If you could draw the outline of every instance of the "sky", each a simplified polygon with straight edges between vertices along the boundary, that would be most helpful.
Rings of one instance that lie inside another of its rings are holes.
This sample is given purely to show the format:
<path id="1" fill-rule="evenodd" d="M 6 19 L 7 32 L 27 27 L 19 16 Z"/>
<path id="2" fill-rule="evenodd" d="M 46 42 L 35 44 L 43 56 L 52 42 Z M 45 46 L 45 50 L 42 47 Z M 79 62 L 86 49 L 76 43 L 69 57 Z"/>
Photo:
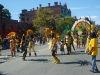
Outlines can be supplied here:
<path id="1" fill-rule="evenodd" d="M 77 18 L 83 17 L 87 17 L 85 16 L 90 17 L 88 18 L 96 22 L 96 24 L 99 24 L 100 26 L 100 0 L 0 0 L 0 5 L 1 3 L 4 7 L 5 8 L 9 10 L 11 14 L 12 18 L 12 19 L 17 20 L 19 20 L 19 14 L 21 13 L 22 9 L 27 9 L 28 11 L 33 8 L 36 9 L 37 9 L 38 6 L 39 8 L 39 4 L 42 4 L 42 7 L 48 6 L 48 4 L 49 2 L 52 7 L 54 4 L 54 2 L 58 2 L 58 5 L 61 1 L 62 6 L 65 2 L 67 4 L 67 8 L 71 9 L 71 15 L 73 16 L 77 16 Z"/>

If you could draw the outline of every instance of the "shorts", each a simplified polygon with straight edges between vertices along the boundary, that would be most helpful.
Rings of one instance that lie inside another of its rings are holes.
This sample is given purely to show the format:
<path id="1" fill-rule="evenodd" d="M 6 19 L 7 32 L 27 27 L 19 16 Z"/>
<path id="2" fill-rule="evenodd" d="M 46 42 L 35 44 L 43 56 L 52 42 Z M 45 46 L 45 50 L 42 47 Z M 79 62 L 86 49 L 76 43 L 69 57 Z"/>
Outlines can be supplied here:
<path id="1" fill-rule="evenodd" d="M 11 51 L 15 51 L 15 46 L 14 48 L 10 48 Z"/>

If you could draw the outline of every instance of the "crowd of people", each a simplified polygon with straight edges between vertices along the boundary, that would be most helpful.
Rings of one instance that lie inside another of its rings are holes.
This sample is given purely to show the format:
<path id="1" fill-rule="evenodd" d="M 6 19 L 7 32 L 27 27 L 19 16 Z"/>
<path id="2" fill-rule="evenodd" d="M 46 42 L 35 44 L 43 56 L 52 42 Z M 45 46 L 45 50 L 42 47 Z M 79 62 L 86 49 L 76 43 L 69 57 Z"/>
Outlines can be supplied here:
<path id="1" fill-rule="evenodd" d="M 32 49 L 35 55 L 36 57 L 37 55 L 35 48 L 34 49 L 35 43 L 39 43 L 40 45 L 44 45 L 46 41 L 46 38 L 43 36 L 36 36 L 30 35 L 28 36 L 23 34 L 22 36 L 11 36 L 8 38 L 3 38 L 6 40 L 2 40 L 1 36 L 0 39 L 0 57 L 2 54 L 1 50 L 3 49 L 4 48 L 5 50 L 6 48 L 3 47 L 6 47 L 7 44 L 9 47 L 9 48 L 6 49 L 9 49 L 10 49 L 11 55 L 12 57 L 16 57 L 16 53 L 23 53 L 23 57 L 22 60 L 25 61 L 26 59 L 25 60 L 27 53 L 28 52 L 29 54 L 30 57 L 31 55 L 31 53 Z M 28 51 L 26 50 L 28 49 Z"/>
<path id="2" fill-rule="evenodd" d="M 85 33 L 83 33 L 80 35 L 79 36 L 77 32 L 75 36 L 77 39 L 77 43 L 76 44 L 77 48 L 81 48 L 81 46 L 84 48 L 86 53 L 91 56 L 91 58 L 92 70 L 89 71 L 95 73 L 99 72 L 98 68 L 97 67 L 96 61 L 96 57 L 98 54 L 98 40 L 97 33 L 95 31 L 91 31 L 87 36 Z M 74 40 L 70 31 L 69 31 L 65 36 L 64 40 L 61 40 L 60 43 L 60 48 L 61 54 L 65 54 L 65 50 L 64 46 L 66 46 L 68 56 L 69 55 L 73 54 L 72 53 L 71 46 L 72 46 L 75 52 L 76 50 L 73 43 L 74 41 Z M 51 45 L 52 43 L 51 48 L 52 56 L 54 60 L 53 63 L 58 64 L 60 61 L 56 55 L 57 54 L 57 50 L 58 46 L 57 47 L 57 42 L 55 42 L 55 39 L 57 38 L 53 37 L 52 40 Z"/>
<path id="3" fill-rule="evenodd" d="M 63 40 L 59 41 L 59 42 L 57 41 L 55 36 L 50 38 L 49 42 L 51 43 L 50 48 L 53 59 L 54 60 L 53 63 L 58 64 L 60 61 L 56 55 L 57 55 L 58 43 L 60 46 L 61 55 L 62 54 L 66 54 L 65 51 L 66 49 L 67 51 L 67 55 L 72 55 L 72 48 L 73 46 L 73 50 L 76 52 L 77 49 L 75 49 L 74 44 L 74 38 L 72 37 L 75 37 L 77 39 L 76 46 L 78 48 L 84 47 L 85 51 L 88 55 L 91 55 L 92 69 L 91 71 L 94 72 L 98 72 L 98 69 L 96 63 L 96 57 L 98 54 L 98 43 L 97 39 L 96 34 L 95 32 L 91 32 L 91 33 L 87 35 L 84 33 L 83 32 L 80 36 L 77 32 L 77 34 L 73 36 L 71 32 L 70 30 L 68 33 L 67 32 Z M 44 45 L 46 41 L 46 40 L 45 36 L 41 36 L 33 37 L 32 35 L 26 36 L 23 34 L 21 38 L 19 36 L 13 37 L 15 36 L 11 36 L 8 40 L 10 44 L 9 48 L 10 47 L 11 56 L 14 57 L 16 57 L 16 52 L 19 53 L 19 52 L 23 53 L 23 55 L 22 60 L 24 61 L 26 60 L 27 52 L 29 53 L 29 56 L 31 56 L 31 50 L 33 50 L 35 56 L 37 56 L 37 54 L 35 48 L 34 49 L 35 43 L 39 42 L 40 46 L 42 44 Z M 1 54 L 2 44 L 2 40 L 0 38 L 0 56 Z M 88 41 L 87 43 L 87 39 L 88 37 Z M 86 50 L 85 48 L 86 46 Z M 28 48 L 28 52 L 27 50 Z"/>

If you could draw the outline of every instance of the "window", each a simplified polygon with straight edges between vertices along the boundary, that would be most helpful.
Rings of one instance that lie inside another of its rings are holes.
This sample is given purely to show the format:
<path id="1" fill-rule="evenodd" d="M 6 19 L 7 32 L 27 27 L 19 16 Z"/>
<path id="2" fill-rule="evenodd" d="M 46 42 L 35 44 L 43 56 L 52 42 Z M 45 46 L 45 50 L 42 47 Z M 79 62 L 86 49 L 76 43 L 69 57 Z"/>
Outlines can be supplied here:
<path id="1" fill-rule="evenodd" d="M 29 21 L 29 18 L 26 18 L 26 21 Z"/>

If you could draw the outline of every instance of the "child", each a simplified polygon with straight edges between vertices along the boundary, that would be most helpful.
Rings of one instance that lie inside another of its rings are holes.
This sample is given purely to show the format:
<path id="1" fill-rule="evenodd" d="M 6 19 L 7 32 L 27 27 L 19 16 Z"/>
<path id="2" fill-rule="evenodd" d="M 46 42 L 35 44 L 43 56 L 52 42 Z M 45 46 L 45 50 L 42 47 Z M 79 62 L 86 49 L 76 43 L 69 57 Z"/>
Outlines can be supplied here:
<path id="1" fill-rule="evenodd" d="M 61 40 L 60 45 L 60 50 L 62 55 L 65 54 L 64 47 L 64 42 L 65 41 Z"/>

